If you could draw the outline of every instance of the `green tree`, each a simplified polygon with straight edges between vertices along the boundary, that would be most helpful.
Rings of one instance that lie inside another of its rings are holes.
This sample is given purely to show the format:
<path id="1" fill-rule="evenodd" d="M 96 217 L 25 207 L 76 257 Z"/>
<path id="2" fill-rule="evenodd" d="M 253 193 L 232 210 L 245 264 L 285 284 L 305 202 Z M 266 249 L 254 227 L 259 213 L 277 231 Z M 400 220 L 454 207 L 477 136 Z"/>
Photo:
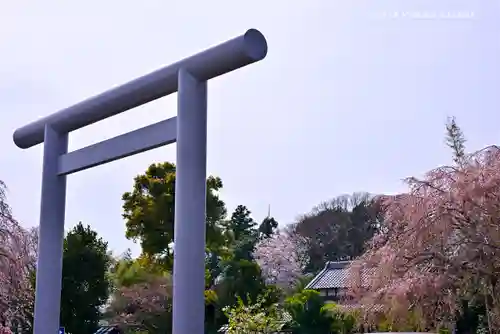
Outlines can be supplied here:
<path id="1" fill-rule="evenodd" d="M 248 236 L 243 239 L 236 242 L 233 249 L 233 260 L 237 261 L 242 260 L 253 261 L 253 254 L 257 240 L 257 235 L 253 235 L 255 236 Z"/>
<path id="2" fill-rule="evenodd" d="M 253 257 L 252 254 L 259 237 L 259 233 L 256 228 L 257 224 L 251 216 L 251 213 L 245 205 L 238 205 L 234 212 L 232 214 L 230 220 L 225 222 L 224 226 L 231 236 L 228 241 L 231 243 L 232 256 L 232 260 L 237 261 L 242 260 L 253 261 Z"/>
<path id="3" fill-rule="evenodd" d="M 175 175 L 176 168 L 174 164 L 166 162 L 150 165 L 144 174 L 138 175 L 134 180 L 133 190 L 123 194 L 123 217 L 126 221 L 126 238 L 140 241 L 143 253 L 153 256 L 162 261 L 168 269 L 172 269 L 174 229 L 175 187 Z M 218 192 L 223 186 L 220 178 L 211 176 L 207 180 L 207 204 L 206 208 L 207 240 L 208 249 L 217 248 L 219 244 L 224 242 L 219 224 L 226 214 L 225 204 L 219 197 Z"/>
<path id="4" fill-rule="evenodd" d="M 263 238 L 268 238 L 273 235 L 276 230 L 278 226 L 278 222 L 272 217 L 266 217 L 259 226 L 258 231 L 259 229 L 259 232 Z"/>
<path id="5" fill-rule="evenodd" d="M 150 258 L 143 256 L 136 259 L 123 258 L 118 260 L 112 269 L 112 277 L 115 288 L 125 287 L 129 287 L 135 284 L 145 283 L 151 280 L 152 277 L 166 275 L 167 273 L 163 267 L 150 259 Z"/>
<path id="6" fill-rule="evenodd" d="M 361 328 L 359 328 L 362 322 L 359 321 L 360 317 L 360 313 L 359 310 L 348 310 L 340 308 L 337 304 L 331 303 L 325 304 L 324 308 L 323 308 L 331 319 L 332 324 L 331 327 L 331 331 L 335 333 L 343 334 L 347 334 L 356 333 L 362 332 Z"/>
<path id="7" fill-rule="evenodd" d="M 253 259 L 253 254 L 256 244 L 259 239 L 259 230 L 256 228 L 257 224 L 251 216 L 251 212 L 243 205 L 239 205 L 232 214 L 230 220 L 223 222 L 224 233 L 226 244 L 224 251 L 218 253 L 216 258 L 208 258 L 207 262 L 210 266 L 207 265 L 207 270 L 214 267 L 218 270 L 211 270 L 212 282 L 218 282 L 214 286 L 217 296 L 217 304 L 213 304 L 211 311 L 211 316 L 216 318 L 217 325 L 225 324 L 227 320 L 222 308 L 226 306 L 235 306 L 240 298 L 247 306 L 250 301 L 255 301 L 259 295 L 268 290 L 263 279 L 259 265 Z M 216 266 L 213 265 L 217 262 Z"/>
<path id="8" fill-rule="evenodd" d="M 221 268 L 220 281 L 217 287 L 218 294 L 221 301 L 221 305 L 235 305 L 237 298 L 241 298 L 246 304 L 252 299 L 253 301 L 267 289 L 259 265 L 254 261 L 253 254 L 256 244 L 259 239 L 259 232 L 256 227 L 257 223 L 252 219 L 250 211 L 243 205 L 238 205 L 232 214 L 230 220 L 225 222 L 224 226 L 229 233 L 230 249 L 230 255 L 220 262 L 219 267 Z"/>
<path id="9" fill-rule="evenodd" d="M 251 216 L 251 213 L 246 206 L 242 205 L 238 205 L 233 213 L 232 212 L 231 218 L 228 223 L 229 227 L 232 232 L 234 240 L 239 241 L 244 239 L 250 236 L 251 237 L 255 236 L 255 228 L 257 224 Z"/>
<path id="10" fill-rule="evenodd" d="M 446 137 L 445 139 L 447 146 L 451 148 L 453 153 L 453 161 L 458 165 L 462 165 L 466 156 L 465 150 L 465 146 L 466 140 L 462 130 L 458 125 L 455 117 L 450 117 L 447 122 L 446 127 Z"/>
<path id="11" fill-rule="evenodd" d="M 251 333 L 279 333 L 285 324 L 283 313 L 279 308 L 277 303 L 269 303 L 265 295 L 257 297 L 255 304 L 250 301 L 246 303 L 239 297 L 235 306 L 223 308 L 228 320 L 228 327 L 226 333 L 230 334 Z"/>
<path id="12" fill-rule="evenodd" d="M 209 289 L 205 291 L 205 332 L 209 334 L 213 334 L 218 333 L 218 331 L 225 321 L 225 315 L 223 314 L 219 299 L 217 293 L 213 290 Z"/>
<path id="13" fill-rule="evenodd" d="M 235 305 L 239 296 L 246 304 L 251 300 L 255 300 L 266 288 L 265 283 L 262 277 L 260 267 L 253 261 L 242 259 L 232 259 L 224 264 L 224 270 L 222 274 L 223 282 L 219 284 L 217 293 L 222 300 L 222 305 Z"/>
<path id="14" fill-rule="evenodd" d="M 104 305 L 108 298 L 110 290 L 110 282 L 107 274 L 110 262 L 110 258 L 107 252 L 107 242 L 103 241 L 89 226 L 85 227 L 81 222 L 66 235 L 64 242 L 63 269 L 61 304 L 61 323 L 71 334 L 86 334 L 95 332 L 100 318 L 100 308 Z"/>
<path id="15" fill-rule="evenodd" d="M 289 312 L 293 319 L 292 328 L 294 334 L 325 333 L 329 333 L 333 325 L 334 325 L 333 320 L 330 316 L 328 310 L 318 292 L 313 290 L 304 290 L 286 299 L 285 304 L 285 309 Z"/>

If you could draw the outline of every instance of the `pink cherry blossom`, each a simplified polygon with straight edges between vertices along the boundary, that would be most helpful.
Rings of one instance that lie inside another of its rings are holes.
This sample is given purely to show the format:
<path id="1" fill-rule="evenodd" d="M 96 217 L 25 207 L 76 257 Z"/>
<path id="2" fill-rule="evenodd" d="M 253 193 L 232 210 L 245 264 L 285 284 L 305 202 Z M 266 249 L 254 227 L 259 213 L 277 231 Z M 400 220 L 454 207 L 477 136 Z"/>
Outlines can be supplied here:
<path id="1" fill-rule="evenodd" d="M 253 255 L 256 261 L 260 266 L 262 273 L 268 284 L 275 284 L 283 288 L 289 288 L 293 286 L 302 275 L 305 263 L 305 252 L 300 239 L 287 231 L 282 231 L 278 230 L 272 237 L 263 239 L 257 244 Z"/>
<path id="2" fill-rule="evenodd" d="M 0 334 L 12 334 L 12 331 L 7 327 L 3 327 L 5 326 L 0 325 Z"/>
<path id="3" fill-rule="evenodd" d="M 166 326 L 170 323 L 171 311 L 172 286 L 170 277 L 155 276 L 151 276 L 146 282 L 138 283 L 128 287 L 123 286 L 118 288 L 112 297 L 111 304 L 108 311 L 112 318 L 112 322 L 119 325 L 124 328 L 132 327 L 130 328 L 139 327 L 145 329 L 150 329 L 154 328 L 157 330 L 162 326 Z"/>
<path id="4" fill-rule="evenodd" d="M 480 287 L 480 298 L 487 299 L 490 319 L 495 328 L 500 327 L 500 285 L 497 281 L 500 273 L 500 149 L 494 145 L 467 157 L 460 165 L 440 167 L 427 173 L 423 179 L 411 178 L 406 180 L 409 188 L 407 193 L 393 196 L 383 196 L 379 198 L 385 210 L 384 226 L 379 234 L 372 239 L 368 251 L 352 265 L 353 279 L 359 283 L 354 292 L 367 305 L 384 305 L 386 310 L 396 315 L 407 313 L 409 308 L 418 311 L 427 326 L 436 326 L 440 322 L 445 324 L 456 311 L 458 299 L 464 291 L 469 291 L 471 287 Z M 360 273 L 369 273 L 369 287 L 360 288 Z"/>
<path id="5" fill-rule="evenodd" d="M 10 208 L 6 201 L 6 188 L 4 183 L 0 181 L 0 323 L 4 325 L 16 324 L 25 324 L 31 317 L 31 312 L 34 295 L 30 280 L 30 274 L 35 270 L 37 254 L 37 232 L 35 229 L 29 230 L 24 229 L 20 225 L 14 218 Z"/>

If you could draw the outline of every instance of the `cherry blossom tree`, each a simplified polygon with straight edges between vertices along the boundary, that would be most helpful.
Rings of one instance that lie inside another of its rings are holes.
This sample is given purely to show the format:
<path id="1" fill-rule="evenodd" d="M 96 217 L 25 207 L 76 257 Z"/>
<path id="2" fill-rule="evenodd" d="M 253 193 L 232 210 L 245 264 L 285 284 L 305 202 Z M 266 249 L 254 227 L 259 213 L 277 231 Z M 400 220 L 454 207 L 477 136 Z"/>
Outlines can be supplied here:
<path id="1" fill-rule="evenodd" d="M 5 326 L 0 325 L 0 334 L 12 334 L 12 331 L 7 327 L 3 327 Z"/>
<path id="2" fill-rule="evenodd" d="M 37 254 L 37 233 L 36 229 L 27 230 L 21 227 L 19 223 L 13 217 L 11 209 L 6 200 L 6 184 L 0 181 L 0 324 L 4 326 L 14 326 L 23 328 L 30 325 L 32 317 L 32 313 L 34 297 L 33 288 L 30 278 L 35 269 Z"/>
<path id="3" fill-rule="evenodd" d="M 131 328 L 138 327 L 152 333 L 166 333 L 171 331 L 171 306 L 172 287 L 170 277 L 151 275 L 147 281 L 134 284 L 130 286 L 122 286 L 117 289 L 114 294 L 107 312 L 111 317 L 111 321 L 123 328 Z"/>
<path id="4" fill-rule="evenodd" d="M 482 298 L 488 310 L 488 320 L 491 328 L 500 328 L 500 286 L 498 279 L 500 272 L 500 149 L 493 145 L 471 155 L 455 154 L 455 166 L 445 166 L 429 171 L 423 179 L 407 178 L 408 193 L 392 196 L 385 196 L 378 198 L 385 211 L 384 227 L 371 241 L 368 249 L 352 266 L 354 289 L 364 305 L 372 305 L 372 310 L 381 305 L 398 320 L 410 309 L 422 320 L 422 327 L 435 328 L 441 323 L 450 323 L 457 310 L 458 300 L 466 294 L 473 294 L 475 298 Z M 460 153 L 460 141 L 455 141 Z"/>
<path id="5" fill-rule="evenodd" d="M 280 287 L 286 289 L 293 287 L 302 275 L 306 262 L 306 253 L 303 242 L 300 238 L 289 231 L 278 230 L 273 236 L 260 240 L 256 246 L 253 255 L 254 258 L 261 268 L 263 276 L 268 284 L 275 284 Z"/>

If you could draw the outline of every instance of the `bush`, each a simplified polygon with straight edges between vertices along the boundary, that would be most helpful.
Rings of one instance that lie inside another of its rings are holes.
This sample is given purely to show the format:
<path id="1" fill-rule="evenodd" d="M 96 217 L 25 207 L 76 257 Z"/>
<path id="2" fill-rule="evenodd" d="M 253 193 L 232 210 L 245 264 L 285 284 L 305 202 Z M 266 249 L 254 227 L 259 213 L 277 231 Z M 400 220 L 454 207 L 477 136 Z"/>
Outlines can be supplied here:
<path id="1" fill-rule="evenodd" d="M 240 297 L 237 297 L 238 301 L 237 305 L 232 307 L 225 307 L 224 312 L 229 320 L 227 332 L 229 334 L 252 333 L 271 333 L 278 332 L 284 324 L 282 314 L 278 308 L 278 304 L 269 305 L 264 308 L 264 304 L 268 304 L 265 299 L 265 295 L 258 298 L 256 303 L 252 303 L 249 299 L 246 304 Z"/>
<path id="2" fill-rule="evenodd" d="M 294 333 L 316 333 L 323 332 L 328 333 L 331 329 L 333 320 L 329 315 L 322 298 L 320 297 L 319 292 L 312 290 L 304 290 L 286 299 L 285 302 L 285 309 L 291 316 L 293 320 L 291 327 Z"/>
<path id="3" fill-rule="evenodd" d="M 342 309 L 338 305 L 331 303 L 333 304 L 328 304 L 324 307 L 327 311 L 332 320 L 331 329 L 334 333 L 345 334 L 355 333 L 359 327 L 359 316 L 358 312 L 349 310 Z"/>

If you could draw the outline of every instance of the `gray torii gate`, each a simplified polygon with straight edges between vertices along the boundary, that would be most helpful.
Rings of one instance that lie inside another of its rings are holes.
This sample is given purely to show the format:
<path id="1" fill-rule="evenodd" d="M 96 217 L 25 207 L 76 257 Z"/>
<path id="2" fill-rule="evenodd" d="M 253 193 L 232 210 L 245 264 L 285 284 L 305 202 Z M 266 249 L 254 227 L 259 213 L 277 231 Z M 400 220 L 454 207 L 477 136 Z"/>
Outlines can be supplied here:
<path id="1" fill-rule="evenodd" d="M 58 332 L 59 326 L 62 262 L 67 175 L 168 144 L 177 142 L 176 172 L 175 241 L 173 287 L 173 334 L 200 334 L 204 332 L 204 287 L 206 180 L 207 94 L 207 81 L 211 79 L 263 59 L 267 53 L 267 43 L 265 38 L 258 30 L 250 29 L 242 35 L 120 86 L 29 124 L 16 130 L 13 137 L 16 146 L 25 149 L 44 142 L 40 219 L 34 325 L 34 334 L 53 334 Z M 68 153 L 68 136 L 70 132 L 165 96 L 178 91 L 177 116 Z"/>

